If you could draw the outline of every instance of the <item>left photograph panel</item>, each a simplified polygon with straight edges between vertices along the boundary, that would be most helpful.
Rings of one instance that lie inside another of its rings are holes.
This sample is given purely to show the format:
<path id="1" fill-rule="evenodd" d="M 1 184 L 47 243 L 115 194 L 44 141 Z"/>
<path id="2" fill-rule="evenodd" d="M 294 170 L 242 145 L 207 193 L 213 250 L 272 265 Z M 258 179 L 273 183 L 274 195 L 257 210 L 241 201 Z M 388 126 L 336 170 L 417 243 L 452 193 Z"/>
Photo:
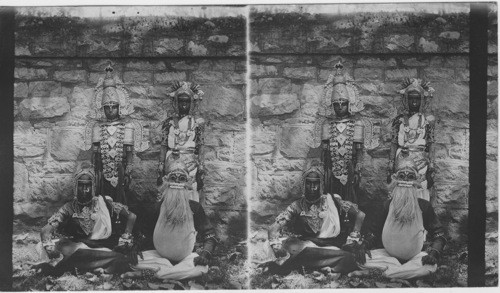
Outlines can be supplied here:
<path id="1" fill-rule="evenodd" d="M 247 215 L 245 154 L 246 93 L 246 7 L 209 6 L 104 7 L 17 7 L 15 19 L 14 151 L 13 289 L 22 291 L 67 290 L 248 289 L 246 262 Z"/>

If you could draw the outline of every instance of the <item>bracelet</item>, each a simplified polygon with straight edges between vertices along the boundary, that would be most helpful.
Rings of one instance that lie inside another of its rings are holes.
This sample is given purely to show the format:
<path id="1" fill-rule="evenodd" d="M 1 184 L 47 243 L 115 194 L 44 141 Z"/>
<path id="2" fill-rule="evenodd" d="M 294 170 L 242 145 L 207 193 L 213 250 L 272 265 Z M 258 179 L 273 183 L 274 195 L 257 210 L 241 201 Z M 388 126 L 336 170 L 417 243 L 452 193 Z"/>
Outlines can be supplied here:
<path id="1" fill-rule="evenodd" d="M 128 240 L 126 239 L 130 239 L 132 238 L 132 234 L 127 232 L 126 232 L 122 234 L 121 237 L 123 239 Z"/>
<path id="2" fill-rule="evenodd" d="M 362 234 L 358 231 L 352 231 L 349 235 L 349 237 L 357 238 L 359 239 L 361 235 Z"/>

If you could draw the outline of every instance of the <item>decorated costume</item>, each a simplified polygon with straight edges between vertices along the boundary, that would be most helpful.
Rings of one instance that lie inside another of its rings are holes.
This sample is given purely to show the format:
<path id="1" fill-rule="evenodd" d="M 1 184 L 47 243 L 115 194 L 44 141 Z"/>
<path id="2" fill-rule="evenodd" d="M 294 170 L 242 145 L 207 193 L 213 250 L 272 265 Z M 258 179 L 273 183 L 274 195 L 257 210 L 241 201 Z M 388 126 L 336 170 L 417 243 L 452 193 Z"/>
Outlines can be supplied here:
<path id="1" fill-rule="evenodd" d="M 354 117 L 355 113 L 363 110 L 363 104 L 358 97 L 357 89 L 351 81 L 349 76 L 343 72 L 343 65 L 339 62 L 336 66 L 336 71 L 334 75 L 330 75 L 327 82 L 324 87 L 322 99 L 322 104 L 320 108 L 320 116 L 325 116 L 318 119 L 315 127 L 318 133 L 321 124 L 321 134 L 315 136 L 320 138 L 321 142 L 322 152 L 321 158 L 324 165 L 325 181 L 325 192 L 332 194 L 339 194 L 342 199 L 356 203 L 359 201 L 359 189 L 360 173 L 363 157 L 363 151 L 365 139 L 370 144 L 372 139 L 372 125 L 368 122 Z"/>
<path id="2" fill-rule="evenodd" d="M 204 93 L 198 87 L 200 86 L 187 82 L 176 82 L 172 87 L 169 95 L 173 100 L 173 105 L 176 113 L 171 115 L 163 122 L 162 129 L 162 139 L 160 157 L 158 170 L 159 174 L 158 181 L 158 185 L 162 184 L 163 178 L 170 163 L 180 159 L 187 166 L 189 173 L 189 177 L 193 179 L 189 188 L 194 191 L 191 199 L 198 202 L 200 201 L 199 191 L 203 189 L 203 165 L 200 159 L 200 149 L 203 144 L 203 139 L 204 119 L 193 116 L 196 111 L 197 103 L 201 100 Z"/>
<path id="3" fill-rule="evenodd" d="M 97 194 L 110 197 L 115 201 L 126 204 L 130 204 L 131 197 L 135 197 L 130 193 L 129 187 L 130 181 L 130 174 L 133 167 L 133 155 L 134 149 L 140 151 L 147 149 L 147 142 L 143 142 L 143 131 L 140 123 L 123 119 L 124 115 L 128 115 L 133 112 L 133 108 L 128 101 L 128 95 L 121 82 L 116 76 L 112 75 L 113 68 L 107 66 L 105 78 L 99 80 L 96 90 L 94 102 L 95 118 L 100 119 L 98 122 L 92 122 L 87 125 L 86 132 L 86 149 L 92 147 L 92 160 L 97 176 Z M 113 107 L 118 109 L 116 113 L 109 113 Z M 104 108 L 105 120 L 102 116 Z"/>
<path id="4" fill-rule="evenodd" d="M 446 243 L 444 231 L 430 203 L 423 199 L 418 197 L 421 187 L 422 175 L 418 173 L 418 167 L 410 157 L 398 161 L 396 174 L 392 175 L 391 198 L 378 207 L 373 206 L 375 217 L 367 223 L 372 237 L 367 237 L 367 247 L 371 247 L 372 259 L 367 258 L 366 267 L 377 267 L 385 270 L 384 275 L 390 278 L 406 279 L 420 277 L 430 274 L 437 269 L 437 262 Z M 432 240 L 426 251 L 422 251 L 426 236 Z"/>
<path id="5" fill-rule="evenodd" d="M 430 192 L 433 185 L 434 159 L 433 143 L 434 141 L 434 126 L 435 120 L 434 116 L 425 114 L 424 112 L 432 96 L 434 89 L 428 85 L 430 83 L 414 78 L 411 79 L 407 78 L 403 83 L 403 89 L 399 91 L 402 97 L 404 113 L 397 116 L 392 123 L 392 142 L 389 166 L 389 176 L 395 172 L 395 167 L 401 159 L 408 157 L 412 159 L 417 166 L 419 174 L 424 175 L 426 179 L 422 182 L 421 191 L 419 197 L 429 201 L 430 199 Z"/>
<path id="6" fill-rule="evenodd" d="M 313 167 L 304 174 L 305 182 L 305 195 L 291 204 L 288 208 L 277 217 L 275 222 L 269 231 L 270 244 L 279 247 L 283 247 L 284 251 L 277 250 L 278 255 L 286 253 L 289 257 L 279 266 L 274 266 L 273 271 L 284 275 L 294 269 L 302 267 L 314 269 L 329 266 L 336 272 L 347 273 L 357 268 L 354 256 L 350 253 L 339 249 L 343 246 L 359 239 L 359 231 L 365 215 L 357 209 L 356 204 L 342 200 L 338 195 L 334 197 L 329 194 L 323 194 L 323 176 L 321 168 Z M 286 226 L 295 235 L 284 241 L 282 245 L 278 241 L 279 230 Z"/>
<path id="7" fill-rule="evenodd" d="M 43 246 L 52 257 L 61 253 L 64 258 L 54 267 L 46 266 L 46 273 L 58 275 L 75 268 L 85 270 L 103 268 L 110 273 L 118 273 L 128 270 L 130 264 L 136 262 L 135 255 L 127 256 L 116 251 L 124 252 L 130 251 L 126 248 L 132 248 L 132 231 L 136 216 L 128 210 L 127 206 L 95 194 L 95 176 L 93 171 L 83 169 L 75 175 L 75 199 L 67 203 L 48 219 L 48 223 L 42 230 L 41 236 Z M 52 239 L 54 231 L 63 236 L 57 242 Z M 86 185 L 86 191 L 77 190 L 82 184 Z"/>
<path id="8" fill-rule="evenodd" d="M 136 268 L 139 272 L 143 270 L 155 270 L 155 277 L 162 279 L 173 279 L 178 280 L 196 277 L 208 271 L 208 264 L 216 244 L 215 230 L 211 225 L 201 205 L 197 202 L 190 199 L 194 190 L 190 190 L 189 173 L 185 165 L 180 159 L 168 165 L 164 181 L 160 189 L 162 196 L 159 200 L 159 210 L 157 209 L 155 218 L 156 224 L 152 223 L 149 227 L 154 227 L 154 231 L 149 231 L 146 236 L 152 238 L 154 249 L 142 252 L 144 259 L 140 259 Z M 203 246 L 198 252 L 194 252 L 196 241 Z M 124 276 L 134 277 L 138 273 L 128 273 Z"/>

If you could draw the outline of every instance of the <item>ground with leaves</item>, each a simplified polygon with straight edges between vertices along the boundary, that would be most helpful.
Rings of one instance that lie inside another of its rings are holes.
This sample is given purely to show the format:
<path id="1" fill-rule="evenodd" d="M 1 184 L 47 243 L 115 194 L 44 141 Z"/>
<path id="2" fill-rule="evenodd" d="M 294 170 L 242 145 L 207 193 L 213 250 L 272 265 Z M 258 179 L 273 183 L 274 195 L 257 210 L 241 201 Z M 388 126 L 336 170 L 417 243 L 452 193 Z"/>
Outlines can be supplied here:
<path id="1" fill-rule="evenodd" d="M 79 291 L 98 290 L 183 290 L 196 289 L 200 290 L 207 289 L 246 289 L 248 284 L 245 266 L 246 250 L 244 246 L 238 246 L 230 248 L 220 244 L 214 254 L 215 256 L 208 273 L 199 278 L 187 281 L 163 281 L 156 279 L 139 278 L 135 279 L 122 279 L 118 276 L 99 272 L 68 272 L 58 278 L 43 276 L 32 267 L 41 261 L 36 247 L 40 240 L 39 232 L 42 227 L 30 226 L 17 222 L 14 224 L 13 243 L 13 290 L 20 291 L 62 291 L 75 290 Z"/>
<path id="2" fill-rule="evenodd" d="M 254 267 L 250 276 L 252 288 L 273 289 L 304 289 L 327 288 L 394 288 L 417 287 L 463 287 L 467 286 L 467 246 L 460 246 L 455 243 L 449 243 L 436 273 L 421 279 L 409 280 L 390 279 L 383 276 L 382 271 L 375 269 L 368 271 L 367 275 L 350 277 L 336 273 L 332 273 L 330 268 L 314 271 L 294 271 L 286 276 L 269 275 L 263 274 L 261 268 Z"/>

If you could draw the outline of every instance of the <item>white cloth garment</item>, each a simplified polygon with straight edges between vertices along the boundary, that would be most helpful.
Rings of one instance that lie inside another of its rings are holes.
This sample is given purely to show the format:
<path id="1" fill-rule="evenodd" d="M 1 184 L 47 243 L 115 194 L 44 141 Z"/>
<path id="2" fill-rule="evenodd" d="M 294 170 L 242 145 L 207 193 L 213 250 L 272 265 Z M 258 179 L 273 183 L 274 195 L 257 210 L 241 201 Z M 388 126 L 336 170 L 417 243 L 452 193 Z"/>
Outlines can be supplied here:
<path id="1" fill-rule="evenodd" d="M 174 265 L 167 259 L 158 254 L 157 250 L 149 250 L 142 252 L 144 259 L 139 259 L 136 269 L 144 269 L 159 270 L 155 275 L 157 278 L 165 280 L 179 280 L 197 277 L 208 272 L 208 266 L 194 266 L 194 258 L 198 256 L 198 254 L 193 252 L 178 263 Z"/>
<path id="2" fill-rule="evenodd" d="M 326 207 L 325 211 L 319 213 L 324 213 L 323 221 L 318 238 L 329 238 L 338 236 L 340 232 L 340 223 L 339 214 L 331 195 L 327 194 L 328 195 L 323 195 L 325 207 Z"/>
<path id="3" fill-rule="evenodd" d="M 95 240 L 106 239 L 110 236 L 112 231 L 110 214 L 102 196 L 97 196 L 94 203 L 96 209 L 95 216 L 96 217 L 94 227 L 90 239 Z"/>
<path id="4" fill-rule="evenodd" d="M 366 256 L 366 263 L 360 266 L 361 269 L 372 268 L 378 268 L 384 270 L 383 275 L 388 278 L 404 279 L 408 279 L 422 277 L 434 272 L 437 270 L 437 265 L 422 265 L 422 259 L 427 253 L 422 251 L 406 262 L 407 263 L 402 264 L 394 257 L 390 256 L 388 252 L 384 249 L 371 250 L 372 257 Z"/>

